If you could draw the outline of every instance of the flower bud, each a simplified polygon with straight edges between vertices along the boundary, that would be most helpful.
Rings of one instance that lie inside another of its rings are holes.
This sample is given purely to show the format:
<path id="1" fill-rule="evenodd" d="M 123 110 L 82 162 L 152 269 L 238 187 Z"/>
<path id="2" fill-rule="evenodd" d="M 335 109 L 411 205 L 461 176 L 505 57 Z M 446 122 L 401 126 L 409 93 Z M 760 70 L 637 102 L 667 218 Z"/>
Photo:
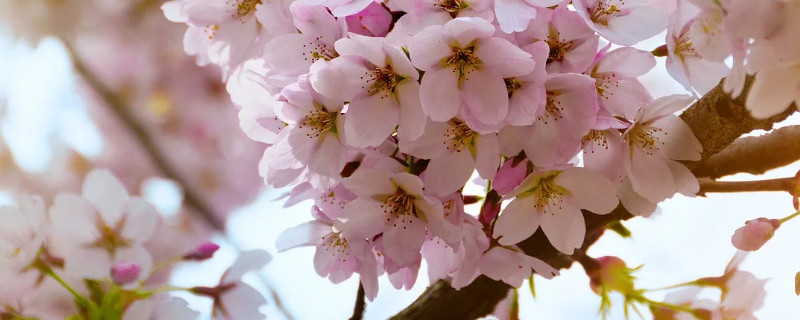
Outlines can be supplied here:
<path id="1" fill-rule="evenodd" d="M 605 256 L 596 259 L 596 268 L 587 271 L 590 278 L 590 285 L 593 291 L 599 293 L 602 291 L 616 291 L 624 294 L 634 292 L 634 278 L 630 273 L 635 270 L 628 268 L 623 260 L 617 257 L 611 256 Z"/>
<path id="2" fill-rule="evenodd" d="M 211 242 L 206 242 L 201 244 L 196 247 L 191 251 L 183 256 L 183 260 L 189 260 L 200 261 L 210 259 L 214 254 L 220 247 L 216 244 Z"/>
<path id="3" fill-rule="evenodd" d="M 737 249 L 745 251 L 755 251 L 762 247 L 773 235 L 775 230 L 780 226 L 780 221 L 773 219 L 761 218 L 747 221 L 744 226 L 737 229 L 731 239 L 733 244 Z"/>
<path id="4" fill-rule="evenodd" d="M 137 264 L 129 262 L 121 262 L 114 265 L 111 270 L 111 277 L 113 282 L 120 285 L 124 285 L 132 283 L 136 281 L 139 277 L 141 270 L 140 266 Z"/>
<path id="5" fill-rule="evenodd" d="M 492 182 L 492 188 L 497 191 L 500 195 L 504 195 L 508 193 L 518 186 L 527 176 L 527 160 L 523 161 L 515 161 L 514 159 L 510 159 L 501 166 Z"/>
<path id="6" fill-rule="evenodd" d="M 384 37 L 388 32 L 393 20 L 392 15 L 389 11 L 379 3 L 375 2 L 371 2 L 364 10 L 356 14 L 346 17 L 348 31 L 365 36 L 376 37 Z"/>

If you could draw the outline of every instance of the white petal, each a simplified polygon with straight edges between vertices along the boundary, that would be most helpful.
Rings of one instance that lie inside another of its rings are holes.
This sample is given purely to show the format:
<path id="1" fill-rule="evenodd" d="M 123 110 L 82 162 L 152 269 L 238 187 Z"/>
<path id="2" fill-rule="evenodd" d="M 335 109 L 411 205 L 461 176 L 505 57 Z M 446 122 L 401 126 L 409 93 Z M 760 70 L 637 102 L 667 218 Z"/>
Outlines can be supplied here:
<path id="1" fill-rule="evenodd" d="M 502 245 L 512 245 L 520 242 L 530 237 L 539 227 L 539 214 L 534 208 L 534 197 L 518 197 L 511 201 L 498 217 L 494 229 L 494 237 L 498 238 L 498 242 Z"/>
<path id="2" fill-rule="evenodd" d="M 310 221 L 285 230 L 278 236 L 275 244 L 279 252 L 282 252 L 296 247 L 316 245 L 321 243 L 323 237 L 332 231 L 330 225 L 328 224 L 317 221 Z"/>
<path id="3" fill-rule="evenodd" d="M 563 253 L 570 255 L 573 253 L 574 249 L 578 249 L 582 246 L 586 231 L 586 225 L 581 211 L 568 203 L 565 202 L 560 204 L 560 208 L 556 208 L 549 212 L 545 211 L 540 217 L 540 221 L 541 227 L 553 247 Z"/>
<path id="4" fill-rule="evenodd" d="M 610 212 L 616 208 L 619 202 L 616 196 L 616 185 L 602 175 L 590 169 L 577 167 L 564 170 L 557 176 L 556 181 L 557 184 L 567 189 L 568 193 L 563 198 L 572 205 L 580 209 L 585 209 L 597 214 L 605 214 Z"/>
<path id="5" fill-rule="evenodd" d="M 128 199 L 129 195 L 124 186 L 112 175 L 110 171 L 104 169 L 102 170 L 94 170 L 86 176 L 83 186 L 82 196 L 96 207 L 106 223 L 112 224 L 119 220 L 121 216 L 123 207 Z"/>

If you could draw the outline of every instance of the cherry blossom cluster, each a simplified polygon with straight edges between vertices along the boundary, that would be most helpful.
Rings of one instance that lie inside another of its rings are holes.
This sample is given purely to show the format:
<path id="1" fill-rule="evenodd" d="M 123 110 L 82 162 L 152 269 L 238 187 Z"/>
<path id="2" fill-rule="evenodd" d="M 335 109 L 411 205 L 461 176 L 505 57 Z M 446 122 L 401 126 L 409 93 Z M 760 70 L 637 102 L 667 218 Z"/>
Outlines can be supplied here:
<path id="1" fill-rule="evenodd" d="M 0 319 L 54 319 L 58 318 L 81 319 L 197 319 L 200 313 L 189 308 L 185 300 L 168 295 L 169 291 L 181 290 L 212 299 L 214 303 L 210 312 L 216 319 L 255 319 L 263 316 L 257 309 L 266 302 L 257 291 L 240 280 L 245 273 L 260 270 L 270 259 L 265 251 L 244 251 L 215 285 L 180 288 L 165 285 L 163 270 L 181 261 L 203 261 L 211 258 L 220 246 L 209 242 L 200 244 L 184 254 L 161 261 L 155 261 L 146 244 L 152 238 L 160 217 L 152 205 L 141 198 L 129 195 L 124 186 L 107 170 L 94 170 L 86 176 L 81 194 L 59 193 L 48 207 L 43 198 L 32 195 L 19 195 L 15 206 L 0 207 L 0 292 Z"/>
<path id="2" fill-rule="evenodd" d="M 757 4 L 744 0 L 716 1 L 679 1 L 673 11 L 646 1 L 586 0 L 296 0 L 174 0 L 161 6 L 167 19 L 188 25 L 183 41 L 186 53 L 195 56 L 199 65 L 214 64 L 221 69 L 231 98 L 239 110 L 240 127 L 250 138 L 267 145 L 258 170 L 267 185 L 277 188 L 292 187 L 285 197 L 287 207 L 311 199 L 313 220 L 283 232 L 277 243 L 279 251 L 301 246 L 316 246 L 314 264 L 318 273 L 337 284 L 357 272 L 370 300 L 377 295 L 377 277 L 385 273 L 396 288 L 412 287 L 424 257 L 431 281 L 447 279 L 455 289 L 464 287 L 481 274 L 517 287 L 534 272 L 549 278 L 559 273 L 548 264 L 523 252 L 519 245 L 541 228 L 552 246 L 566 255 L 582 246 L 586 230 L 584 214 L 608 214 L 619 206 L 638 216 L 651 216 L 659 203 L 679 192 L 690 197 L 700 190 L 696 178 L 680 161 L 699 161 L 703 147 L 686 124 L 674 114 L 694 102 L 692 96 L 676 95 L 654 99 L 638 78 L 656 66 L 655 55 L 667 57 L 667 70 L 691 92 L 706 93 L 730 72 L 722 61 L 732 53 L 735 66 L 724 87 L 739 94 L 748 75 L 759 71 L 750 100 L 766 101 L 755 90 L 769 81 L 762 73 L 798 71 L 787 38 L 797 23 L 790 18 L 800 7 L 797 2 L 772 0 Z M 667 29 L 666 45 L 651 52 L 630 47 Z M 741 27 L 753 19 L 769 17 L 778 25 L 753 28 Z M 486 196 L 469 194 L 472 180 L 485 187 Z M 783 87 L 797 98 L 797 85 Z"/>

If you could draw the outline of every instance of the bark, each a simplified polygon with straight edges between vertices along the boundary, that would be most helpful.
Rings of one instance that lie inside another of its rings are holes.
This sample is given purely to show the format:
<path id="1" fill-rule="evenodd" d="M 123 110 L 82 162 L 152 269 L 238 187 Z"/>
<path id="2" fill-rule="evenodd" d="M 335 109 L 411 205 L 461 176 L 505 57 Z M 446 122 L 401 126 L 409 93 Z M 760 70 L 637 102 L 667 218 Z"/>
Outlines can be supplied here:
<path id="1" fill-rule="evenodd" d="M 757 129 L 770 130 L 773 124 L 783 120 L 796 110 L 793 106 L 777 116 L 767 119 L 759 120 L 751 118 L 744 106 L 745 97 L 752 81 L 748 81 L 743 95 L 733 100 L 719 85 L 687 109 L 681 116 L 699 139 L 704 148 L 701 160 L 697 163 L 684 163 L 691 169 L 700 168 L 713 156 L 727 147 L 742 135 Z M 503 283 L 480 276 L 476 281 L 459 291 L 452 289 L 446 281 L 440 280 L 431 286 L 415 301 L 391 319 L 439 319 L 476 319 L 492 312 L 496 304 L 502 300 L 510 287 Z M 562 254 L 552 247 L 540 229 L 531 237 L 518 245 L 527 253 L 547 262 L 557 269 L 570 267 L 575 258 Z M 616 221 L 629 219 L 633 216 L 620 206 L 610 214 L 601 216 L 584 211 L 587 227 L 587 233 L 583 246 L 580 251 L 585 252 L 603 233 L 607 224 Z"/>
<path id="2" fill-rule="evenodd" d="M 696 166 L 693 171 L 698 177 L 706 177 L 714 179 L 737 173 L 762 174 L 771 169 L 791 164 L 800 159 L 800 125 L 777 129 L 763 136 L 749 137 L 744 137 L 737 140 L 732 144 L 718 153 L 708 158 L 708 160 Z"/>

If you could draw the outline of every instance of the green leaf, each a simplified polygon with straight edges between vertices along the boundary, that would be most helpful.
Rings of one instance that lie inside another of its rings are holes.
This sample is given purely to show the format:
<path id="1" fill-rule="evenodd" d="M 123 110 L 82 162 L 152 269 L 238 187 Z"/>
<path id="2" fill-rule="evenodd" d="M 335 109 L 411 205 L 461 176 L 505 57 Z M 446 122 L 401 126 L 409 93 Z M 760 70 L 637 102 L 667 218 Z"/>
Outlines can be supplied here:
<path id="1" fill-rule="evenodd" d="M 632 234 L 630 230 L 625 227 L 622 223 L 618 221 L 610 222 L 607 226 L 608 229 L 613 231 L 621 236 L 621 237 L 626 238 L 630 238 Z"/>

